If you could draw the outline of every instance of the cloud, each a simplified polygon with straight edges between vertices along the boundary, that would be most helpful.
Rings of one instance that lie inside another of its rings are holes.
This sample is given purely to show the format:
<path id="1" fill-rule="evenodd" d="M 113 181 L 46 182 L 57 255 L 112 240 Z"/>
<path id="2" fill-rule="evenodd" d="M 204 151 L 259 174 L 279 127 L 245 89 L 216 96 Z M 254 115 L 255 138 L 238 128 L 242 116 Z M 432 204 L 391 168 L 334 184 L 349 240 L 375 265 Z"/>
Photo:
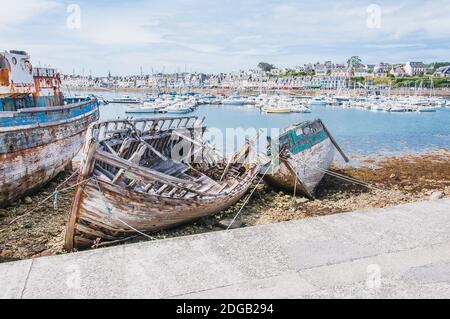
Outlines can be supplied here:
<path id="1" fill-rule="evenodd" d="M 0 31 L 13 31 L 16 26 L 24 23 L 36 16 L 38 16 L 44 13 L 52 10 L 58 7 L 60 7 L 60 3 L 50 0 L 23 0 L 19 1 L 3 1 L 1 5 L 2 16 L 0 20 Z"/>
<path id="2" fill-rule="evenodd" d="M 187 64 L 195 70 L 209 72 L 231 71 L 242 68 L 253 67 L 262 59 L 280 66 L 291 66 L 314 61 L 325 60 L 345 61 L 350 55 L 360 55 L 365 61 L 374 63 L 394 59 L 400 62 L 413 59 L 434 60 L 448 60 L 450 32 L 450 0 L 399 0 L 395 2 L 384 0 L 300 1 L 286 0 L 235 0 L 213 1 L 206 0 L 98 1 L 76 0 L 81 8 L 81 29 L 68 30 L 64 23 L 67 15 L 65 7 L 70 1 L 44 0 L 23 0 L 19 2 L 8 1 L 6 9 L 13 13 L 0 21 L 3 45 L 30 48 L 32 55 L 70 70 L 74 67 L 78 69 L 85 68 L 100 73 L 109 70 L 119 73 L 131 73 L 141 65 L 148 70 L 152 67 L 161 69 L 163 65 L 174 70 Z M 373 3 L 378 3 L 381 9 L 381 28 L 370 29 L 367 24 L 368 15 L 367 8 Z"/>
<path id="3" fill-rule="evenodd" d="M 95 46 L 140 46 L 152 43 L 160 43 L 165 41 L 162 38 L 162 34 L 156 31 L 161 22 L 146 10 L 139 10 L 139 7 L 135 8 L 133 6 L 125 7 L 116 7 L 112 6 L 96 8 L 90 8 L 88 3 L 80 4 L 81 12 L 81 25 L 80 29 L 72 30 L 67 30 L 67 34 L 71 36 L 74 40 L 88 43 Z"/>

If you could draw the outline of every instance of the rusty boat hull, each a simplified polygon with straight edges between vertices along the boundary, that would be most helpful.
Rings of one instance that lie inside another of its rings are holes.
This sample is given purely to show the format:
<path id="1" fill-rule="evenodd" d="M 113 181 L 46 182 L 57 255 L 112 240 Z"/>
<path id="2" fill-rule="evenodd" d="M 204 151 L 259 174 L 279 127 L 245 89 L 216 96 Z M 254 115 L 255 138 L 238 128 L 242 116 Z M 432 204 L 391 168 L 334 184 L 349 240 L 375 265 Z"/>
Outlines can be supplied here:
<path id="1" fill-rule="evenodd" d="M 82 147 L 87 128 L 94 122 L 98 120 L 99 115 L 97 99 L 92 98 L 79 98 L 75 100 L 66 101 L 60 89 L 61 85 L 60 75 L 55 69 L 47 68 L 33 68 L 28 54 L 23 51 L 12 50 L 0 53 L 0 207 L 9 205 L 23 195 L 33 192 L 46 183 L 65 168 Z"/>
<path id="2" fill-rule="evenodd" d="M 36 109 L 30 110 L 26 109 L 8 118 L 4 117 L 0 118 L 0 124 L 4 120 L 10 120 L 24 116 L 32 123 L 33 117 L 39 119 L 38 123 L 0 127 L 0 206 L 5 206 L 25 195 L 35 191 L 44 185 L 64 169 L 81 149 L 83 145 L 87 128 L 98 119 L 98 109 L 96 100 L 64 106 L 48 108 L 44 111 Z M 44 112 L 49 116 L 59 117 L 60 120 L 42 122 Z M 69 116 L 75 113 L 81 115 Z"/>
<path id="3" fill-rule="evenodd" d="M 119 241 L 135 236 L 170 228 L 209 216 L 226 209 L 240 200 L 251 186 L 260 169 L 258 164 L 240 164 L 236 157 L 228 162 L 209 148 L 193 139 L 195 117 L 133 119 L 132 127 L 142 127 L 133 137 L 125 130 L 127 121 L 116 121 L 96 124 L 88 131 L 81 171 L 80 182 L 75 194 L 67 226 L 65 245 L 66 250 L 89 248 L 96 245 Z M 173 149 L 187 139 L 190 143 L 183 157 L 191 159 L 196 154 L 200 154 L 201 161 L 174 160 Z M 201 148 L 194 152 L 195 145 Z"/>

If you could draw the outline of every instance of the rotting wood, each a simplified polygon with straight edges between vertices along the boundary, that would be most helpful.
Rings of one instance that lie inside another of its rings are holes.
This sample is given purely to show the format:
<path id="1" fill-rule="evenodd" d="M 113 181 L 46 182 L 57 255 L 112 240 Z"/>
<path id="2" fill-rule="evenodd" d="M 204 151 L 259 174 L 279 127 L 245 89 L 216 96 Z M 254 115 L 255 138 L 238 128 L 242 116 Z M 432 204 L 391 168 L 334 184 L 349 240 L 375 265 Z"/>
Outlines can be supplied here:
<path id="1" fill-rule="evenodd" d="M 87 181 L 80 192 L 78 188 L 70 214 L 66 242 L 66 249 L 89 247 L 96 243 L 93 234 L 100 235 L 102 243 L 124 239 L 135 234 L 134 228 L 145 233 L 172 227 L 216 213 L 237 202 L 246 193 L 259 171 L 259 164 L 233 162 L 229 163 L 229 172 L 221 182 L 220 178 L 227 162 L 216 150 L 207 143 L 193 138 L 193 132 L 198 129 L 199 122 L 196 117 L 180 117 L 175 118 L 139 119 L 99 123 L 92 128 L 91 134 L 97 143 L 97 147 L 93 156 L 94 170 L 86 169 L 90 173 L 84 177 Z M 189 164 L 172 157 L 172 148 L 182 141 L 190 143 L 191 150 L 195 147 L 197 152 L 202 152 L 202 161 Z M 232 159 L 242 158 L 241 154 L 235 154 Z M 83 227 L 75 227 L 84 220 Z M 131 225 L 134 229 L 127 229 L 126 225 Z M 120 133 L 109 134 L 112 130 Z M 93 228 L 93 233 L 85 228 Z M 205 127 L 201 126 L 202 133 Z"/>

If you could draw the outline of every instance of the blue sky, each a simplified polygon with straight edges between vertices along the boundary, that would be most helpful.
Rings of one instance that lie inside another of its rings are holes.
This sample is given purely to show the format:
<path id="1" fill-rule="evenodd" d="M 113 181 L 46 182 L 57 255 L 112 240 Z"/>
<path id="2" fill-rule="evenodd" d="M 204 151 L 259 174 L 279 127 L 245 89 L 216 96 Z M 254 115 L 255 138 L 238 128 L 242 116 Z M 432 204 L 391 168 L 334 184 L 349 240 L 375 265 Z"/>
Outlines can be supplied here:
<path id="1" fill-rule="evenodd" d="M 141 65 L 145 73 L 164 70 L 168 72 L 191 70 L 201 72 L 225 72 L 254 67 L 261 61 L 267 61 L 281 67 L 300 65 L 305 63 L 329 60 L 345 62 L 350 55 L 359 55 L 365 63 L 390 62 L 404 62 L 410 60 L 418 60 L 428 62 L 450 60 L 450 0 L 400 0 L 394 1 L 376 0 L 340 1 L 322 0 L 306 1 L 252 0 L 245 1 L 231 0 L 214 1 L 210 0 L 149 0 L 145 1 L 105 0 L 90 1 L 30 0 L 1 0 L 3 14 L 0 23 L 0 50 L 23 49 L 30 52 L 34 64 L 49 64 L 67 73 L 74 72 L 97 75 L 105 75 L 109 70 L 114 74 L 139 74 Z M 72 16 L 66 10 L 71 3 L 80 7 L 80 28 L 69 28 L 66 20 Z M 372 3 L 380 8 L 379 24 L 368 24 L 374 13 Z"/>

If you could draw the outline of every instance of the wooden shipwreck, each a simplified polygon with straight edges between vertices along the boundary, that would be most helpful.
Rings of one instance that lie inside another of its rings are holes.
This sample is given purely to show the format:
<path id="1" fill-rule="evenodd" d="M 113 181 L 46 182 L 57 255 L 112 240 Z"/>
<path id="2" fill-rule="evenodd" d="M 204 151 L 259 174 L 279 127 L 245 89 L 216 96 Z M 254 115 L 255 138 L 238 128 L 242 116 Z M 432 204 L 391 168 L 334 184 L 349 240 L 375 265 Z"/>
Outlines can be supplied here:
<path id="1" fill-rule="evenodd" d="M 269 154 L 271 158 L 270 162 L 261 168 L 265 181 L 271 186 L 308 197 L 314 199 L 316 189 L 332 163 L 334 159 L 336 148 L 343 157 L 346 162 L 348 159 L 321 120 L 317 119 L 313 121 L 307 121 L 295 124 L 285 129 L 283 133 L 269 145 Z"/>
<path id="2" fill-rule="evenodd" d="M 69 250 L 90 247 L 97 243 L 114 242 L 141 233 L 147 233 L 169 228 L 220 212 L 239 201 L 249 188 L 259 171 L 260 165 L 246 161 L 253 145 L 249 142 L 242 149 L 228 160 L 219 154 L 207 143 L 203 140 L 204 125 L 197 117 L 176 117 L 110 121 L 97 123 L 90 127 L 84 149 L 80 178 L 69 216 L 64 246 Z"/>
<path id="3" fill-rule="evenodd" d="M 21 196 L 33 191 L 42 186 L 66 167 L 83 146 L 86 132 L 89 125 L 99 118 L 97 99 L 80 99 L 69 104 L 65 103 L 63 95 L 60 90 L 61 81 L 58 74 L 54 69 L 42 68 L 33 68 L 28 54 L 22 51 L 0 52 L 0 206 L 6 206 Z"/>

